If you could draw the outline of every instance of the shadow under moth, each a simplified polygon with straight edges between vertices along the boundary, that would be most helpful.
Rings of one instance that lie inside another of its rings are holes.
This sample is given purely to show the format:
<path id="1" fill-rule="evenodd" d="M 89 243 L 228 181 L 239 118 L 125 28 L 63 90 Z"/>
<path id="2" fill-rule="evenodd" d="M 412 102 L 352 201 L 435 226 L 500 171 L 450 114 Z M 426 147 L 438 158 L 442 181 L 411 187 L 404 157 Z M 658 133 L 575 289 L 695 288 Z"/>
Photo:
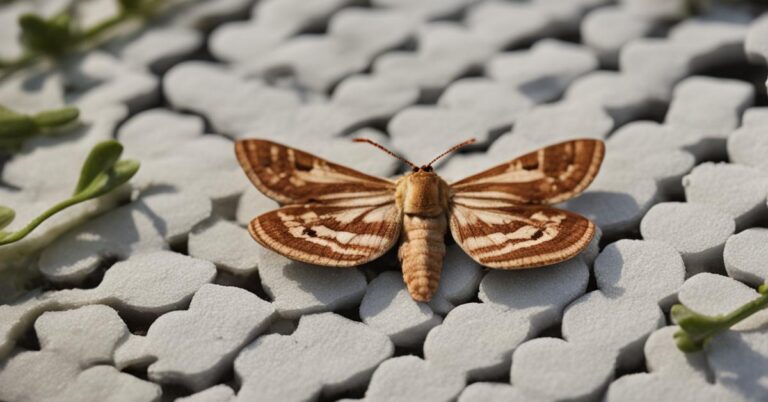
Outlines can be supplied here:
<path id="1" fill-rule="evenodd" d="M 576 196 L 586 188 L 597 174 L 604 155 L 603 141 L 588 139 L 576 139 L 545 147 L 449 185 L 434 172 L 432 164 L 442 157 L 475 140 L 456 145 L 421 168 L 368 139 L 355 139 L 373 145 L 411 166 L 413 171 L 394 181 L 365 174 L 293 148 L 265 140 L 248 139 L 237 141 L 235 148 L 237 158 L 250 180 L 263 193 L 283 206 L 254 218 L 249 225 L 250 234 L 261 245 L 291 259 L 322 266 L 347 267 L 360 265 L 380 257 L 400 241 L 398 256 L 409 293 L 416 301 L 429 301 L 438 288 L 445 251 L 444 237 L 448 227 L 456 242 L 468 255 L 483 266 L 499 269 L 519 269 L 545 266 L 573 258 L 588 245 L 595 232 L 595 225 L 582 215 L 549 206 Z"/>

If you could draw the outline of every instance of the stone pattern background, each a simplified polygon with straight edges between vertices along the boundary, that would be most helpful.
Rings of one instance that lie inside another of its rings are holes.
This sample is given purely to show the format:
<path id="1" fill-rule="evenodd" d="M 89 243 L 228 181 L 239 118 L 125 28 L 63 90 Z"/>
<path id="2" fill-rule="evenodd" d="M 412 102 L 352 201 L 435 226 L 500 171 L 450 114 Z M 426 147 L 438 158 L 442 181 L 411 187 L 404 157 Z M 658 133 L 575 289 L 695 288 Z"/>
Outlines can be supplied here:
<path id="1" fill-rule="evenodd" d="M 67 104 L 81 108 L 84 125 L 71 134 L 30 140 L 21 152 L 1 162 L 0 201 L 16 209 L 18 226 L 70 192 L 84 156 L 95 142 L 116 137 L 143 166 L 128 189 L 57 215 L 22 242 L 0 249 L 0 400 L 5 401 L 415 401 L 759 401 L 768 394 L 768 314 L 759 314 L 713 340 L 703 352 L 685 355 L 674 346 L 668 308 L 678 300 L 705 314 L 724 313 L 751 299 L 768 275 L 768 106 L 765 83 L 768 54 L 768 16 L 738 8 L 716 8 L 706 15 L 688 16 L 681 0 L 311 0 L 221 0 L 185 2 L 147 27 L 118 36 L 99 49 L 71 57 L 57 67 L 27 69 L 0 83 L 0 103 L 26 113 Z M 391 176 L 403 171 L 397 161 L 372 148 L 349 141 L 361 135 L 382 142 L 418 163 L 459 141 L 477 136 L 479 144 L 442 162 L 436 170 L 448 180 L 458 179 L 548 143 L 577 136 L 606 139 L 608 150 L 601 173 L 587 192 L 561 206 L 593 218 L 602 234 L 579 258 L 547 268 L 514 272 L 485 270 L 450 244 L 441 286 L 432 303 L 415 303 L 406 293 L 394 253 L 356 269 L 330 269 L 294 262 L 258 247 L 243 228 L 252 217 L 277 205 L 253 189 L 234 160 L 232 139 L 257 136 L 287 143 L 374 175 Z M 0 8 L 0 57 L 19 55 L 15 18 L 30 9 L 48 16 L 70 1 L 17 1 Z M 83 21 L 96 21 L 115 11 L 113 0 L 91 0 L 75 5 Z M 39 268 L 34 290 L 20 291 L 13 285 Z"/>

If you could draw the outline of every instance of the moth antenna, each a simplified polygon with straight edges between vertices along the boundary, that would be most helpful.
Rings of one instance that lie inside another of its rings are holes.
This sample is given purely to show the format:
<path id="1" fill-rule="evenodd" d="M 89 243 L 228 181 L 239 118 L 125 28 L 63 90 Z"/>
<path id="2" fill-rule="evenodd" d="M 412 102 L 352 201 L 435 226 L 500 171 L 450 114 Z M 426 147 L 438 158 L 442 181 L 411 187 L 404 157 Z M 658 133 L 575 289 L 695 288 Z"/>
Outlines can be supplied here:
<path id="1" fill-rule="evenodd" d="M 362 143 L 367 143 L 372 145 L 378 148 L 386 153 L 403 162 L 415 169 L 418 169 L 418 166 L 404 158 L 398 155 L 386 148 L 382 145 L 377 143 L 372 140 L 365 138 L 354 138 L 352 141 Z"/>
<path id="2" fill-rule="evenodd" d="M 461 148 L 465 146 L 470 145 L 476 142 L 476 138 L 471 138 L 467 140 L 452 147 L 433 159 L 433 160 L 429 162 L 426 166 L 429 167 L 438 160 L 446 155 L 456 151 Z"/>

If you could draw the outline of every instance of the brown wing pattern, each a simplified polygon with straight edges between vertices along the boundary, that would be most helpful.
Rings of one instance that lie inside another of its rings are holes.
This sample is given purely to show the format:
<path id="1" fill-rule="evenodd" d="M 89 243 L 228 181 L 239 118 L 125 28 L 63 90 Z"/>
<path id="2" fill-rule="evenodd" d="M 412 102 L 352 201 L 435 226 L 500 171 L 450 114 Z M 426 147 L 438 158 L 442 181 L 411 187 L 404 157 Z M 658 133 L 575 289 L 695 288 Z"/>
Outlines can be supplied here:
<path id="1" fill-rule="evenodd" d="M 365 174 L 337 164 L 332 163 L 308 153 L 266 140 L 251 139 L 237 141 L 235 148 L 237 158 L 252 183 L 264 194 L 282 204 L 299 204 L 312 202 L 325 204 L 341 202 L 373 196 L 375 197 L 394 192 L 394 184 L 390 181 Z"/>
<path id="2" fill-rule="evenodd" d="M 374 197 L 330 206 L 319 204 L 291 205 L 266 213 L 252 220 L 249 226 L 249 230 L 253 238 L 265 247 L 292 259 L 319 265 L 346 267 L 359 265 L 379 257 L 392 247 L 398 239 L 401 227 L 401 215 L 395 203 L 394 197 L 392 193 L 388 196 Z"/>
<path id="3" fill-rule="evenodd" d="M 564 201 L 577 195 L 589 185 L 597 174 L 604 155 L 604 145 L 602 141 L 590 139 L 579 139 L 564 142 L 546 147 L 452 184 L 451 188 L 454 199 L 468 205 L 480 207 L 493 205 L 552 204 Z"/>
<path id="4" fill-rule="evenodd" d="M 466 253 L 479 263 L 487 267 L 503 269 L 513 269 L 528 268 L 553 264 L 572 258 L 588 245 L 594 235 L 595 225 L 587 219 L 575 213 L 545 206 L 514 206 L 483 208 L 469 206 L 455 201 L 450 208 L 450 226 L 453 237 Z"/>

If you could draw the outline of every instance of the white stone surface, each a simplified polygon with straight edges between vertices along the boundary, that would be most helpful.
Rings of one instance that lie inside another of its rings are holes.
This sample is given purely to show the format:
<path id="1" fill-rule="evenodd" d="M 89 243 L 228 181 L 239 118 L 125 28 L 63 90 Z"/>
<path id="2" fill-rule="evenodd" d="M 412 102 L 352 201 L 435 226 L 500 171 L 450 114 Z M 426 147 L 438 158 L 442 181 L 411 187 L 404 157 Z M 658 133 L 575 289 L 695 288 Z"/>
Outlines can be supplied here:
<path id="1" fill-rule="evenodd" d="M 373 374 L 365 396 L 361 401 L 371 402 L 400 400 L 405 401 L 453 401 L 465 386 L 465 379 L 461 374 L 433 366 L 418 357 L 409 355 L 389 359 L 382 363 Z"/>
<path id="2" fill-rule="evenodd" d="M 274 307 L 244 289 L 208 284 L 202 286 L 196 293 L 187 311 L 175 311 L 163 315 L 153 322 L 147 333 L 144 353 L 155 359 L 148 369 L 149 379 L 161 383 L 180 383 L 191 389 L 198 390 L 203 389 L 215 383 L 231 364 L 239 350 L 252 339 L 268 327 L 274 314 Z M 190 354 L 189 350 L 195 350 L 195 354 Z"/>
<path id="3" fill-rule="evenodd" d="M 245 401 L 255 398 L 266 401 L 294 401 L 315 399 L 321 395 L 333 395 L 345 390 L 366 384 L 376 367 L 393 354 L 393 346 L 389 338 L 364 324 L 351 321 L 332 313 L 303 315 L 295 332 L 290 335 L 270 334 L 259 338 L 243 350 L 235 361 L 235 372 L 242 385 L 237 399 Z"/>
<path id="4" fill-rule="evenodd" d="M 670 244 L 682 255 L 688 274 L 692 275 L 704 271 L 717 271 L 723 269 L 723 251 L 726 240 L 735 232 L 735 222 L 731 217 L 718 208 L 706 204 L 696 203 L 664 202 L 656 205 L 646 214 L 641 223 L 640 230 L 644 239 L 661 241 Z"/>
<path id="5" fill-rule="evenodd" d="M 259 248 L 259 272 L 265 290 L 273 300 L 274 306 L 281 317 L 294 319 L 306 314 L 328 311 L 333 311 L 352 307 L 357 305 L 363 297 L 366 291 L 366 281 L 364 275 L 356 268 L 335 268 L 312 265 L 290 260 L 271 251 L 265 249 L 254 243 L 253 247 Z"/>
<path id="6" fill-rule="evenodd" d="M 768 149 L 768 136 L 765 136 L 764 127 L 768 119 L 768 108 L 762 107 L 749 108 L 744 114 L 741 127 L 737 129 L 728 137 L 727 144 L 727 150 L 729 161 L 732 163 L 741 164 L 758 168 L 765 172 L 768 172 L 768 162 L 764 157 Z"/>
<path id="7" fill-rule="evenodd" d="M 370 283 L 360 306 L 360 316 L 363 322 L 389 336 L 394 344 L 398 346 L 414 347 L 422 343 L 430 329 L 442 322 L 441 317 L 433 312 L 427 304 L 414 301 L 406 289 L 401 272 L 388 271 L 381 274 Z"/>
<path id="8" fill-rule="evenodd" d="M 726 271 L 730 277 L 749 284 L 753 286 L 758 286 L 766 282 L 768 278 L 768 250 L 764 246 L 768 240 L 768 229 L 764 228 L 750 228 L 734 235 L 728 238 L 726 242 L 723 254 Z"/>
<path id="9" fill-rule="evenodd" d="M 216 263 L 218 268 L 239 275 L 249 275 L 258 269 L 259 256 L 257 247 L 247 230 L 233 223 L 219 219 L 211 221 L 204 225 L 199 226 L 190 234 L 188 246 L 189 255 L 196 258 L 205 259 Z"/>
<path id="10" fill-rule="evenodd" d="M 44 399 L 45 402 L 65 401 L 100 402 L 151 402 L 160 401 L 162 392 L 159 385 L 137 378 L 129 374 L 123 373 L 110 366 L 95 366 L 80 373 L 62 392 Z"/>
<path id="11" fill-rule="evenodd" d="M 175 402 L 228 402 L 234 399 L 235 393 L 229 386 L 220 384 L 186 397 L 176 399 Z"/>

